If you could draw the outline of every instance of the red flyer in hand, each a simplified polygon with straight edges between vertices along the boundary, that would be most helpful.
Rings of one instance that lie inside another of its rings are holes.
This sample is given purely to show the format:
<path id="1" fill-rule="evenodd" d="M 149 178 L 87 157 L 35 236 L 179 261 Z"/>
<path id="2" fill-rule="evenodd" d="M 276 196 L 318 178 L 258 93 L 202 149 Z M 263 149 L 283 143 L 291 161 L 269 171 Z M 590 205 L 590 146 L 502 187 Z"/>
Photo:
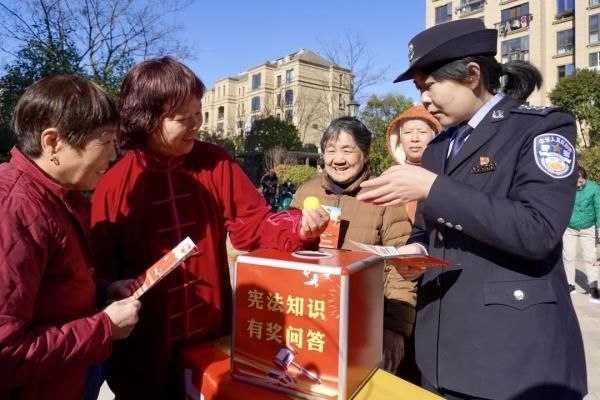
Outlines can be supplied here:
<path id="1" fill-rule="evenodd" d="M 411 254 L 405 255 L 399 254 L 398 250 L 393 246 L 386 246 L 370 245 L 354 241 L 350 241 L 359 249 L 377 255 L 396 266 L 402 266 L 421 269 L 425 268 L 440 267 L 446 266 L 452 264 L 445 260 L 433 257 L 416 254 Z"/>
<path id="2" fill-rule="evenodd" d="M 196 247 L 193 241 L 188 236 L 186 238 L 138 277 L 129 287 L 133 296 L 137 299 L 158 282 L 165 276 L 172 271 L 186 259 Z"/>

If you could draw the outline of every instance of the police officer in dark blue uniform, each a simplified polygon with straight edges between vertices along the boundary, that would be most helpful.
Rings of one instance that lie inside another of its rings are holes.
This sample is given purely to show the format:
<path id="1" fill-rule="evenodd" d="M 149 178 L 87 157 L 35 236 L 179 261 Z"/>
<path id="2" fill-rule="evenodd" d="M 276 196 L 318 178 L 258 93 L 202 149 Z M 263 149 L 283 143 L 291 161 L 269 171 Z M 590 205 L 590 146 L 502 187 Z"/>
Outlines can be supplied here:
<path id="1" fill-rule="evenodd" d="M 413 79 L 420 92 L 423 104 L 447 129 L 430 143 L 423 157 L 422 167 L 408 165 L 392 167 L 381 176 L 362 184 L 373 189 L 357 197 L 381 205 L 394 205 L 419 199 L 416 223 L 408 245 L 399 249 L 405 253 L 426 253 L 449 261 L 452 266 L 421 271 L 398 267 L 407 279 L 419 278 L 416 332 L 416 359 L 427 388 L 449 399 L 581 399 L 587 392 L 585 363 L 581 333 L 570 297 L 561 257 L 561 237 L 567 226 L 574 198 L 577 175 L 575 152 L 576 127 L 573 118 L 555 108 L 523 105 L 524 100 L 543 79 L 536 68 L 525 62 L 511 62 L 501 65 L 494 58 L 497 47 L 497 30 L 486 29 L 481 19 L 465 19 L 435 26 L 415 36 L 409 44 L 409 67 L 395 82 Z"/>

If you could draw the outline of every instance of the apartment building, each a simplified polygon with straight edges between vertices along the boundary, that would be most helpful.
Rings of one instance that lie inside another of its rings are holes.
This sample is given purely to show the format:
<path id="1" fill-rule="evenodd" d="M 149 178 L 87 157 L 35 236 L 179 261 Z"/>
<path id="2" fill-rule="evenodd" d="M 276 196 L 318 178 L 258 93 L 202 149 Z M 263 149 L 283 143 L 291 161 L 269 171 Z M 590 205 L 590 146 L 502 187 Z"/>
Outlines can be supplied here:
<path id="1" fill-rule="evenodd" d="M 426 0 L 426 23 L 427 27 L 453 20 L 464 18 L 481 18 L 489 28 L 498 29 L 498 48 L 497 59 L 501 62 L 512 60 L 525 60 L 531 62 L 542 72 L 544 83 L 540 90 L 533 93 L 529 98 L 530 104 L 549 105 L 548 93 L 553 89 L 558 80 L 573 73 L 577 69 L 586 68 L 600 70 L 600 0 Z"/>
<path id="2" fill-rule="evenodd" d="M 296 52 L 273 61 L 269 61 L 251 68 L 235 77 L 229 77 L 219 80 L 205 95 L 203 101 L 204 122 L 201 129 L 226 136 L 241 135 L 249 131 L 255 119 L 262 117 L 274 116 L 292 123 L 297 127 L 302 142 L 318 144 L 324 130 L 334 118 L 347 114 L 347 105 L 350 99 L 353 78 L 350 71 L 326 60 L 314 51 L 301 49 Z"/>

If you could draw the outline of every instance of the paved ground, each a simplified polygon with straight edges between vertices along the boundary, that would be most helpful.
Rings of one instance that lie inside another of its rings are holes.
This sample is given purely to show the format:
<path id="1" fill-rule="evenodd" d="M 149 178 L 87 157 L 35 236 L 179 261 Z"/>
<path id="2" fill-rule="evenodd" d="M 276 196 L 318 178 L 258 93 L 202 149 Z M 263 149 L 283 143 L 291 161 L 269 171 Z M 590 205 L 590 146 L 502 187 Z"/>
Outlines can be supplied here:
<path id="1" fill-rule="evenodd" d="M 587 286 L 584 274 L 578 271 L 577 276 L 577 292 L 571 295 L 578 317 L 582 331 L 585 349 L 588 378 L 588 387 L 589 393 L 584 400 L 600 400 L 600 304 L 594 304 L 589 301 L 590 296 L 585 293 Z M 108 387 L 104 385 L 100 394 L 99 400 L 112 400 L 113 396 Z"/>
<path id="2" fill-rule="evenodd" d="M 584 274 L 578 271 L 577 278 L 577 292 L 572 295 L 573 302 L 577 313 L 581 328 L 583 337 L 586 357 L 588 381 L 588 389 L 589 393 L 584 400 L 600 400 L 600 305 L 589 302 L 590 296 L 584 293 L 587 288 Z"/>

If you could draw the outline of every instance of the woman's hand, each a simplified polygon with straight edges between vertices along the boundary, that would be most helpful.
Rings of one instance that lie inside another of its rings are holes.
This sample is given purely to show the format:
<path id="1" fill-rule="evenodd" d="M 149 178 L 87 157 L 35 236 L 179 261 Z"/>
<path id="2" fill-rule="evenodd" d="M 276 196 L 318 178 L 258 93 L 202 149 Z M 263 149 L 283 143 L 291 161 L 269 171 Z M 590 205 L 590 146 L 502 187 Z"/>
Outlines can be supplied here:
<path id="1" fill-rule="evenodd" d="M 383 369 L 393 374 L 394 374 L 404 356 L 404 337 L 400 334 L 392 330 L 384 329 L 383 334 Z"/>
<path id="2" fill-rule="evenodd" d="M 361 183 L 361 188 L 372 188 L 370 190 L 359 193 L 356 198 L 360 201 L 368 202 L 381 206 L 393 206 L 403 204 L 410 201 L 423 199 L 427 198 L 437 175 L 421 167 L 410 165 L 397 165 L 391 167 L 380 176 Z"/>
<path id="3" fill-rule="evenodd" d="M 127 338 L 135 326 L 138 320 L 138 313 L 141 306 L 141 302 L 132 297 L 129 297 L 124 299 L 113 302 L 102 311 L 107 314 L 111 322 L 112 330 L 112 339 L 117 340 Z"/>
<path id="4" fill-rule="evenodd" d="M 412 281 L 417 279 L 426 271 L 426 267 L 408 267 L 403 265 L 395 264 L 393 258 L 386 260 L 395 267 L 398 273 L 406 280 Z M 409 244 L 397 248 L 400 255 L 427 255 L 425 250 L 422 246 L 415 244 Z"/>
<path id="5" fill-rule="evenodd" d="M 300 238 L 307 241 L 318 238 L 320 235 L 326 228 L 330 218 L 328 213 L 323 207 L 318 207 L 314 209 L 302 209 L 303 214 L 300 232 Z"/>

